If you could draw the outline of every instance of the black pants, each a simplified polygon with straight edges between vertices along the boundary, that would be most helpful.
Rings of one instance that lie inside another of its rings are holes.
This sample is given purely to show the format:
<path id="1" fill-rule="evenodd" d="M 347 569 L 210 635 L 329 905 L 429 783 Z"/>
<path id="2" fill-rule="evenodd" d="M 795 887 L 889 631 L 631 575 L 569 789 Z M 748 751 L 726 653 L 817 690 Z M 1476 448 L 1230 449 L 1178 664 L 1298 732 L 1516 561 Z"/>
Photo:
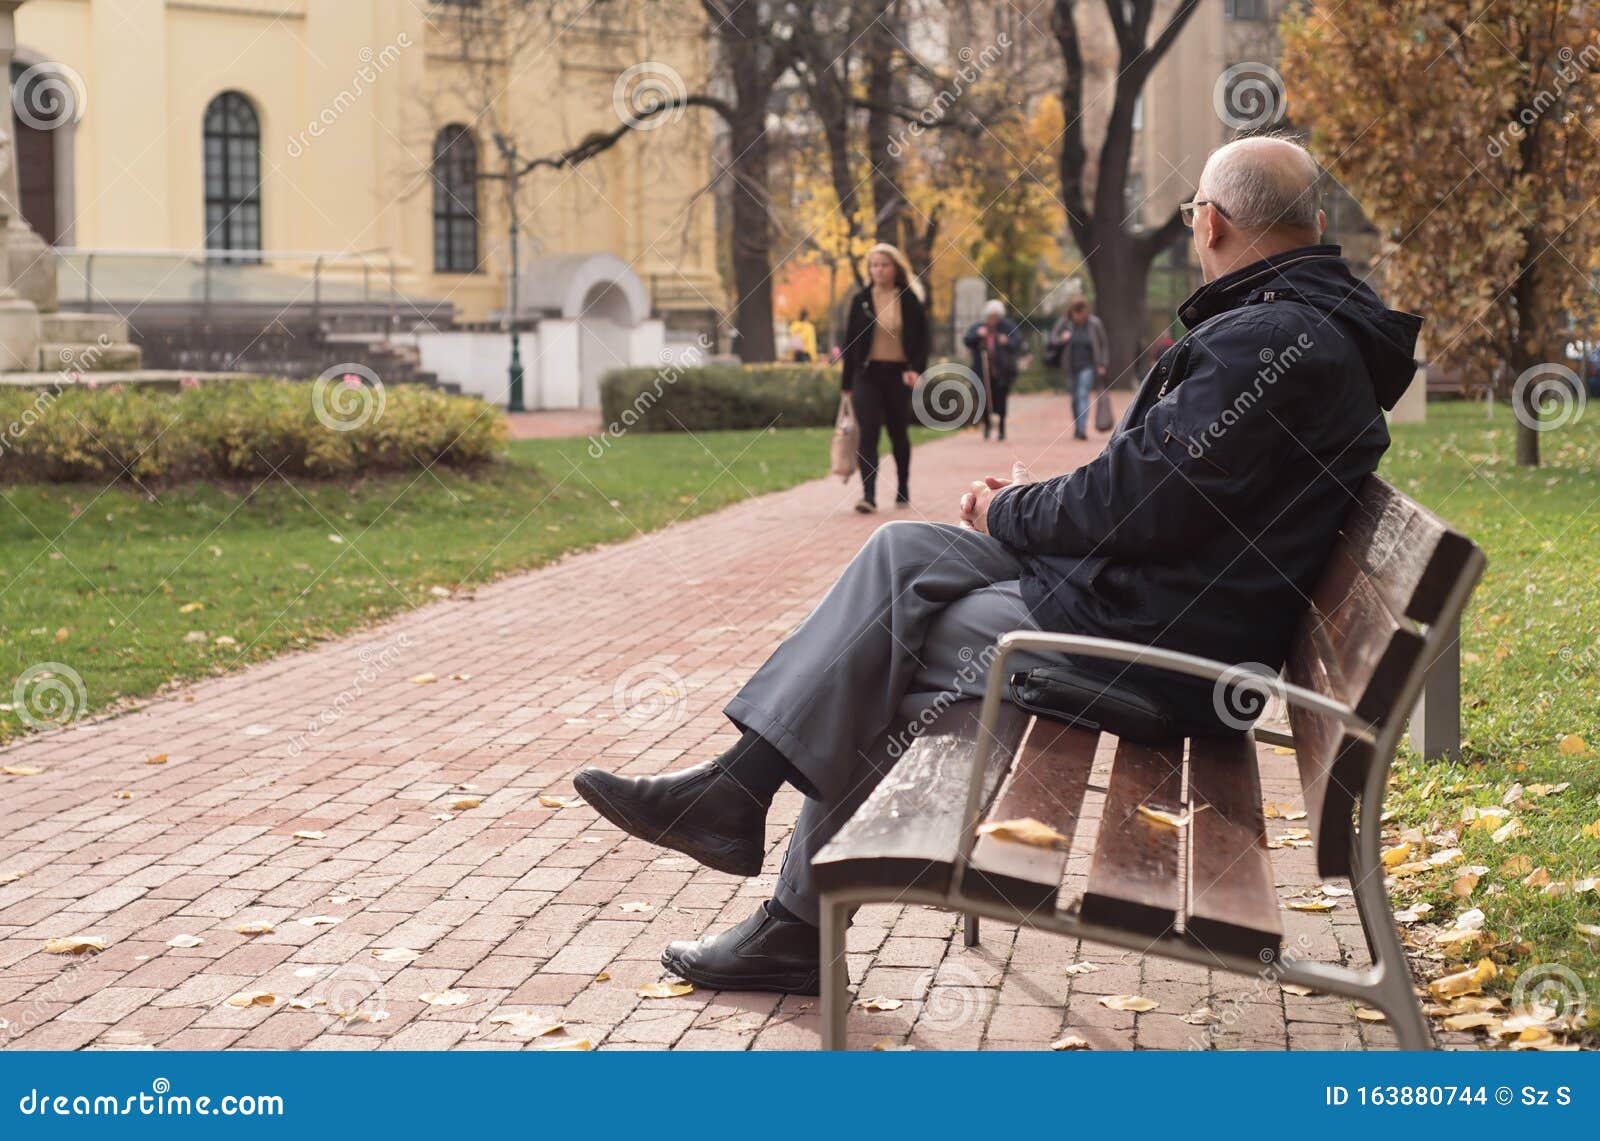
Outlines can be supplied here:
<path id="1" fill-rule="evenodd" d="M 897 471 L 899 496 L 908 498 L 911 445 L 909 435 L 912 403 L 911 390 L 903 381 L 905 363 L 871 361 L 854 383 L 851 398 L 859 430 L 858 457 L 864 499 L 876 503 L 876 485 L 879 463 L 879 438 L 881 429 L 887 428 Z"/>

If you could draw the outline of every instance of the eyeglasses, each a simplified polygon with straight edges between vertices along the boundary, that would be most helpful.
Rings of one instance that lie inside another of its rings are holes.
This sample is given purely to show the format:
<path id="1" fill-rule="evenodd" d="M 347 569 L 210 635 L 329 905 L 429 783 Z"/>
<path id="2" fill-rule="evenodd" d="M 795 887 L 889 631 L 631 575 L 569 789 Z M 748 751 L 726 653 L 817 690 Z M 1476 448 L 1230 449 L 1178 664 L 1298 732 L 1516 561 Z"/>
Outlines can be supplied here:
<path id="1" fill-rule="evenodd" d="M 1180 204 L 1179 209 L 1184 224 L 1188 227 L 1193 229 L 1197 207 L 1209 206 L 1225 219 L 1231 221 L 1231 215 L 1222 207 L 1212 200 L 1198 198 Z"/>

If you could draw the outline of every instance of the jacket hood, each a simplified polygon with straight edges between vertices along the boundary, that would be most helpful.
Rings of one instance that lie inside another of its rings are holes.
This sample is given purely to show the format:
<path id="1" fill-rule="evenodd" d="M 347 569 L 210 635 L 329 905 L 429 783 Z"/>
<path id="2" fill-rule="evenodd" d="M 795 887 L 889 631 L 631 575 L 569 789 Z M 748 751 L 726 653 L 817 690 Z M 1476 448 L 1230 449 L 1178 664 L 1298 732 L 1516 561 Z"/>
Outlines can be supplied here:
<path id="1" fill-rule="evenodd" d="M 1337 245 L 1315 245 L 1290 250 L 1247 265 L 1202 286 L 1183 303 L 1178 313 L 1189 329 L 1216 315 L 1244 305 L 1294 299 L 1322 311 L 1352 339 L 1361 354 L 1378 401 L 1383 409 L 1390 411 L 1416 375 L 1414 352 L 1423 319 L 1418 315 L 1386 308 L 1373 290 L 1354 275 Z"/>

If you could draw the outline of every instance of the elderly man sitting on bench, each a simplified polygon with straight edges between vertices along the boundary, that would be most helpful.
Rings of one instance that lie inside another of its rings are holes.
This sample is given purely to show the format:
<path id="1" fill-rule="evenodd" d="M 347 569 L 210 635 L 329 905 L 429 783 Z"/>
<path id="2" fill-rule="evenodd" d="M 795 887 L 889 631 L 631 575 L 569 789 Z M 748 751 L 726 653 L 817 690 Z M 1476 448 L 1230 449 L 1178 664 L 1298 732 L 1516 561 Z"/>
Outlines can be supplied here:
<path id="1" fill-rule="evenodd" d="M 1229 143 L 1209 156 L 1194 201 L 1182 205 L 1206 283 L 1178 310 L 1187 333 L 1154 365 L 1102 455 L 1064 476 L 1032 482 L 1023 470 L 973 483 L 953 524 L 894 522 L 877 530 L 824 598 L 725 708 L 742 737 L 722 755 L 677 773 L 636 779 L 588 768 L 576 777 L 577 789 L 600 814 L 634 836 L 677 850 L 712 868 L 748 877 L 761 871 L 768 806 L 784 782 L 807 796 L 772 898 L 729 931 L 668 945 L 661 960 L 674 974 L 710 988 L 816 993 L 819 980 L 818 898 L 809 861 L 868 795 L 900 753 L 884 741 L 913 732 L 920 709 L 982 692 L 987 649 L 1006 630 L 1039 629 L 1097 635 L 1277 670 L 1357 489 L 1389 445 L 1384 416 L 1412 379 L 1419 317 L 1388 310 L 1331 246 L 1323 245 L 1318 168 L 1304 148 L 1286 139 L 1254 138 Z M 1083 671 L 1102 687 L 1140 687 L 1187 734 L 1221 731 L 1210 684 L 1131 666 L 1120 673 L 1084 662 Z"/>

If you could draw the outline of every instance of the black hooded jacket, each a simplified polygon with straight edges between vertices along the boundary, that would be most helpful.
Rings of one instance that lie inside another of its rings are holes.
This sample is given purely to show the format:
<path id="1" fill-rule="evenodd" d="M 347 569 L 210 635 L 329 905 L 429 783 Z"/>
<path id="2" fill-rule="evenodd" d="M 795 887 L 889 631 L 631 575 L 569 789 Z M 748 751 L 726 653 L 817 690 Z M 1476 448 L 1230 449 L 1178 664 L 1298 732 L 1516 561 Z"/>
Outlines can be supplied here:
<path id="1" fill-rule="evenodd" d="M 1383 411 L 1392 408 L 1416 372 L 1413 353 L 1422 318 L 1385 308 L 1375 293 L 1351 273 L 1337 246 L 1318 245 L 1276 254 L 1206 284 L 1178 312 L 1189 332 L 1158 359 L 1101 455 L 1067 475 L 999 491 L 988 510 L 988 531 L 1024 556 L 1023 595 L 1042 628 L 1108 637 L 1239 663 L 1279 668 L 1360 483 L 1375 470 L 1390 441 Z M 1159 694 L 1176 714 L 1201 724 L 1213 724 L 1210 683 L 1135 666 L 1125 676 Z M 1083 665 L 1114 677 L 1124 667 Z"/>

